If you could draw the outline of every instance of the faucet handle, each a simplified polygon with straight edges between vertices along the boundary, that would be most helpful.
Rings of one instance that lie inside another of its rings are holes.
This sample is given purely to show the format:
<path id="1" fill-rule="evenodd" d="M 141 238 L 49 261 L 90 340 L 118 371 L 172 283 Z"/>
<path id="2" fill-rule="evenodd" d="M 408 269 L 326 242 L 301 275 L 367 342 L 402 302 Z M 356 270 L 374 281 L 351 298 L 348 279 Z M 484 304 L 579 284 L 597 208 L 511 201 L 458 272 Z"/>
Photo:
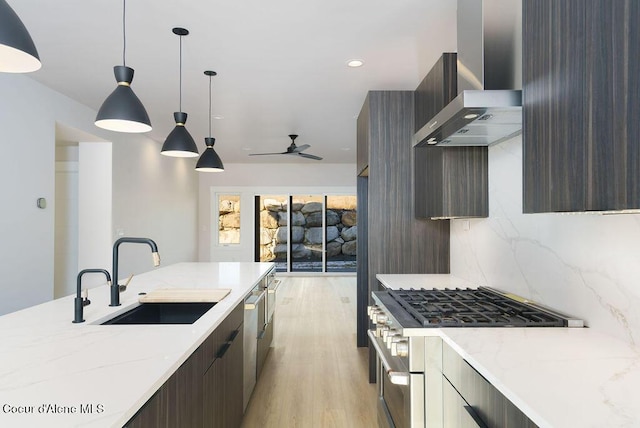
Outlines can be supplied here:
<path id="1" fill-rule="evenodd" d="M 132 273 L 127 279 L 124 285 L 119 285 L 119 291 L 122 292 L 126 291 L 127 287 L 134 275 Z"/>
<path id="2" fill-rule="evenodd" d="M 89 305 L 91 302 L 88 298 L 88 288 L 87 290 L 86 288 L 81 291 L 82 305 L 85 306 Z"/>

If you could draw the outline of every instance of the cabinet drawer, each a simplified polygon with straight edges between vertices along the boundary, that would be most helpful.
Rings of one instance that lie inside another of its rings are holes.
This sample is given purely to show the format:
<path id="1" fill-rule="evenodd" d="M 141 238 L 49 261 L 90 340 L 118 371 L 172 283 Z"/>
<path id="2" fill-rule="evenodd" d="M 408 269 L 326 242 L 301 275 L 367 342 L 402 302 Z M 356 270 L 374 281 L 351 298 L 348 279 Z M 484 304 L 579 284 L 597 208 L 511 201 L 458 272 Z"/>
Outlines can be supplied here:
<path id="1" fill-rule="evenodd" d="M 217 356 L 220 349 L 235 333 L 243 323 L 244 317 L 244 308 L 243 303 L 239 303 L 225 319 L 212 333 L 199 348 L 198 351 L 202 353 L 202 356 L 205 372 Z"/>
<path id="2" fill-rule="evenodd" d="M 473 415 L 474 410 L 465 401 L 458 392 L 448 381 L 443 381 L 443 400 L 444 428 L 484 428 L 487 426 L 481 421 L 477 420 L 477 416 Z"/>
<path id="3" fill-rule="evenodd" d="M 472 367 L 449 346 L 443 342 L 443 374 L 448 382 L 444 381 L 443 384 L 450 383 L 466 403 L 486 426 L 491 428 L 516 427 L 520 428 L 537 427 L 534 423 L 490 383 Z"/>

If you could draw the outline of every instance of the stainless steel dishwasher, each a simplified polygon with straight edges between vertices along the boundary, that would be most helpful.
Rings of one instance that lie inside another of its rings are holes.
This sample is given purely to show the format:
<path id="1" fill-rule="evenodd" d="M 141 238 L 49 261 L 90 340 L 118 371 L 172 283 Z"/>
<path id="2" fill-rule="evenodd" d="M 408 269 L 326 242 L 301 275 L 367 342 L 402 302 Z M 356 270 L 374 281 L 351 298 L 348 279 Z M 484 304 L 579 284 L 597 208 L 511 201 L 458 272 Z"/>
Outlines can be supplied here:
<path id="1" fill-rule="evenodd" d="M 265 315 L 265 298 L 267 291 L 264 285 L 264 281 L 261 281 L 251 292 L 245 299 L 244 308 L 244 337 L 243 341 L 244 349 L 244 367 L 243 372 L 244 376 L 243 385 L 243 410 L 246 408 L 257 380 L 257 344 L 259 329 L 261 329 Z"/>

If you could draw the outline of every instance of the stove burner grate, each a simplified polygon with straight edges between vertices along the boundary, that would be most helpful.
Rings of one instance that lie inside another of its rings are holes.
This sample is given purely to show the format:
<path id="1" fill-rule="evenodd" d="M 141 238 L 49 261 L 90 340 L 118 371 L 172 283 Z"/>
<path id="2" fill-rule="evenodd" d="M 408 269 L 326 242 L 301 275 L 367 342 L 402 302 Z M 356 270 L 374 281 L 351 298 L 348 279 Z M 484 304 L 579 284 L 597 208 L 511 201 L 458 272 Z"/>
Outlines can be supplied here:
<path id="1" fill-rule="evenodd" d="M 431 289 L 390 290 L 389 294 L 415 319 L 425 327 L 561 327 L 566 325 L 565 319 L 531 305 L 517 301 L 493 291 L 481 287 L 477 289 L 447 289 L 441 290 Z"/>

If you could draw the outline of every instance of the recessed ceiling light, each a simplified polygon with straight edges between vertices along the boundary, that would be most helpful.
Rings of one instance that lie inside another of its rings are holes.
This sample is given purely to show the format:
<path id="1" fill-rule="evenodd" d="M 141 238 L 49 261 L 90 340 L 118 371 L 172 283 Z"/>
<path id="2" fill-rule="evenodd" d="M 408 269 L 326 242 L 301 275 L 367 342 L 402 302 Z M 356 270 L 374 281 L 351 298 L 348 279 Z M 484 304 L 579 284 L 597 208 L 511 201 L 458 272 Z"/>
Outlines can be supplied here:
<path id="1" fill-rule="evenodd" d="M 361 67 L 364 63 L 362 60 L 358 59 L 351 59 L 353 60 L 349 60 L 347 63 L 348 66 L 354 68 Z"/>
<path id="2" fill-rule="evenodd" d="M 478 117 L 478 114 L 475 114 L 471 113 L 473 114 L 468 114 L 463 117 L 466 119 L 474 119 Z"/>
<path id="3" fill-rule="evenodd" d="M 213 115 L 212 118 L 218 120 L 224 119 L 224 116 L 220 115 Z"/>

